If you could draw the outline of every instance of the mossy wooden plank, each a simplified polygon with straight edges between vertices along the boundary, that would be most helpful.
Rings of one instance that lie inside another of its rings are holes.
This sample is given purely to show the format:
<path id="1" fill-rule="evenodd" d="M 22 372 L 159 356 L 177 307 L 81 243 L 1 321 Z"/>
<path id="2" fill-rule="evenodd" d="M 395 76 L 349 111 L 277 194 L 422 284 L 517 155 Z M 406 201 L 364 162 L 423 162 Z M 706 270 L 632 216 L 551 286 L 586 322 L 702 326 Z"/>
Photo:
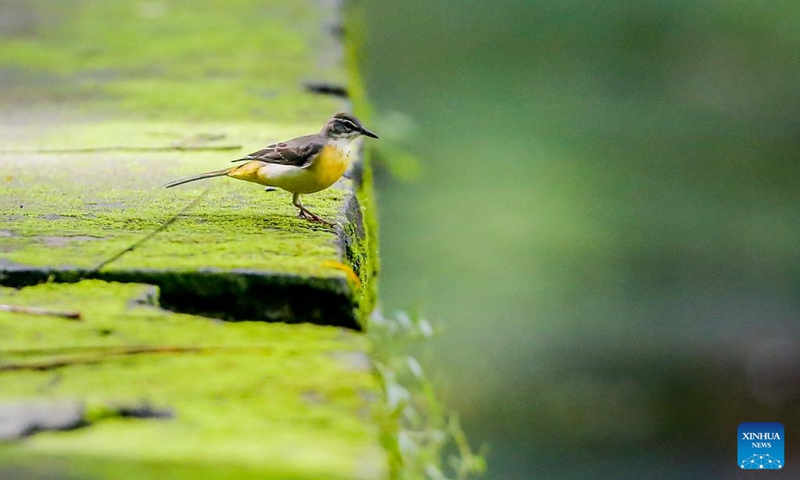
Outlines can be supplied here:
<path id="1" fill-rule="evenodd" d="M 230 165 L 230 161 L 273 142 L 319 130 L 330 115 L 349 106 L 343 100 L 309 93 L 303 86 L 308 81 L 342 82 L 346 77 L 335 32 L 338 15 L 335 2 L 228 1 L 110 2 L 36 0 L 4 4 L 0 13 L 22 20 L 2 24 L 4 42 L 0 46 L 0 71 L 5 79 L 0 88 L 0 282 L 10 285 L 32 284 L 50 278 L 61 282 L 88 277 L 154 283 L 163 287 L 165 303 L 175 308 L 193 305 L 218 305 L 233 294 L 245 294 L 251 304 L 246 308 L 215 308 L 204 313 L 237 318 L 316 322 L 360 328 L 360 315 L 372 302 L 369 223 L 362 219 L 364 197 L 358 175 L 303 200 L 312 210 L 339 225 L 333 230 L 298 219 L 289 194 L 224 178 L 167 190 L 161 188 L 168 180 Z M 218 276 L 216 296 L 198 298 L 205 277 L 197 272 Z M 170 226 L 127 252 L 132 246 L 177 216 Z M 298 285 L 303 294 L 286 294 L 288 285 Z"/>
<path id="2" fill-rule="evenodd" d="M 341 30 L 338 2 L 314 0 L 184 0 L 156 1 L 121 0 L 110 2 L 91 0 L 13 0 L 0 3 L 1 24 L 0 63 L 4 75 L 0 100 L 6 107 L 17 106 L 17 122 L 41 124 L 38 114 L 49 109 L 51 124 L 76 113 L 135 115 L 148 119 L 167 118 L 178 121 L 249 120 L 285 123 L 303 122 L 314 116 L 322 122 L 338 102 L 308 93 L 303 85 L 310 81 L 344 82 L 347 77 L 339 58 L 341 46 L 334 33 Z"/>
<path id="3" fill-rule="evenodd" d="M 365 353 L 365 338 L 356 333 L 332 327 L 251 322 L 226 322 L 165 311 L 153 304 L 155 287 L 88 280 L 73 284 L 46 284 L 20 289 L 0 289 L 0 303 L 60 310 L 79 310 L 82 320 L 0 312 L 0 406 L 24 403 L 58 407 L 66 402 L 79 403 L 84 411 L 84 424 L 70 431 L 40 431 L 26 438 L 0 442 L 0 478 L 72 478 L 103 479 L 150 478 L 182 478 L 385 479 L 386 460 L 371 410 L 380 393 Z M 123 414 L 144 407 L 146 411 L 165 412 L 165 419 Z"/>

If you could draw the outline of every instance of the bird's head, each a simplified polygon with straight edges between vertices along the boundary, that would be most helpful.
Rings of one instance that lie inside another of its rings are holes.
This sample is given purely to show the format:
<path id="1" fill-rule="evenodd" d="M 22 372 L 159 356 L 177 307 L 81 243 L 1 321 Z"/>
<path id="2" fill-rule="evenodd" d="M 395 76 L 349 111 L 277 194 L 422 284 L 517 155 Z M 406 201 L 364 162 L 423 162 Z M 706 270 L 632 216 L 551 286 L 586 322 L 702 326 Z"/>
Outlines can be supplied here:
<path id="1" fill-rule="evenodd" d="M 345 113 L 338 113 L 327 122 L 321 133 L 328 138 L 337 139 L 354 139 L 362 135 L 374 138 L 379 138 L 376 134 L 366 129 L 355 116 Z"/>

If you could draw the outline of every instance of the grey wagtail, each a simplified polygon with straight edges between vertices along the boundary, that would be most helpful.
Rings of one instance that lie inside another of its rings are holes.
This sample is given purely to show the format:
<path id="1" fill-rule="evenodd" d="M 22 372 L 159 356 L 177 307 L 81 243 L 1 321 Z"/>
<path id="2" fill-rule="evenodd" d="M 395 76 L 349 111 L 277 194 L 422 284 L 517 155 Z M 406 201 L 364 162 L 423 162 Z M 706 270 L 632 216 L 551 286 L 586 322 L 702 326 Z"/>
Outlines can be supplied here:
<path id="1" fill-rule="evenodd" d="M 273 144 L 233 162 L 247 161 L 242 165 L 204 173 L 173 181 L 165 185 L 165 189 L 186 183 L 208 178 L 225 176 L 256 183 L 269 187 L 278 187 L 293 194 L 293 205 L 299 209 L 299 217 L 312 221 L 332 225 L 303 206 L 300 200 L 300 194 L 314 193 L 328 188 L 344 174 L 349 165 L 351 141 L 362 135 L 378 139 L 376 134 L 366 129 L 355 116 L 345 113 L 338 113 L 328 121 L 319 133 L 296 138 L 279 143 Z"/>

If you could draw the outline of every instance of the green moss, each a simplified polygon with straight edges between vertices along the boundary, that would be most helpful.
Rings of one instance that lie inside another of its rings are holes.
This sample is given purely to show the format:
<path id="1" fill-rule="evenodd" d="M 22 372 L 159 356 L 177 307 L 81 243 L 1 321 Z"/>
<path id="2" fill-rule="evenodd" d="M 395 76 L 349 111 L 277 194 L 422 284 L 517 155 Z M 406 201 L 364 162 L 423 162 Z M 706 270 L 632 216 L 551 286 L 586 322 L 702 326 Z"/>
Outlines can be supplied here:
<path id="1" fill-rule="evenodd" d="M 363 336 L 329 327 L 242 322 L 234 324 L 169 312 L 131 301 L 146 296 L 146 287 L 91 281 L 68 285 L 45 284 L 20 290 L 2 289 L 0 302 L 54 309 L 80 310 L 83 320 L 76 323 L 53 317 L 0 313 L 0 401 L 77 399 L 94 413 L 109 406 L 147 403 L 175 414 L 170 420 L 105 418 L 97 415 L 88 427 L 68 432 L 39 433 L 23 443 L 0 445 L 0 466 L 16 465 L 91 478 L 128 478 L 126 471 L 166 466 L 174 471 L 174 478 L 193 478 L 199 464 L 226 478 L 246 472 L 268 478 L 381 478 L 382 453 L 376 447 L 377 432 L 370 419 L 368 399 L 377 393 L 374 377 L 366 365 L 352 362 L 367 347 Z M 54 369 L 3 371 L 10 365 L 40 365 L 58 361 L 66 365 Z M 135 355 L 120 353 L 130 349 L 152 348 L 153 352 Z"/>
<path id="2" fill-rule="evenodd" d="M 268 324 L 246 321 L 263 318 L 355 326 L 375 304 L 376 244 L 370 174 L 303 199 L 311 210 L 341 225 L 336 232 L 298 219 L 288 194 L 229 179 L 217 179 L 166 190 L 161 185 L 176 178 L 229 166 L 229 161 L 269 143 L 317 131 L 332 113 L 348 108 L 340 100 L 306 93 L 301 84 L 311 80 L 342 81 L 346 73 L 333 53 L 338 42 L 328 34 L 335 2 L 286 2 L 275 0 L 116 2 L 32 0 L 14 6 L 35 18 L 29 29 L 0 43 L 0 105 L 13 116 L 0 115 L 0 252 L 0 282 L 79 281 L 84 275 L 160 285 L 162 305 L 179 311 L 204 313 L 204 318 L 129 302 L 145 292 L 141 287 L 89 280 L 69 285 L 46 283 L 20 290 L 0 289 L 0 302 L 81 311 L 84 321 L 0 313 L 0 401 L 77 399 L 87 406 L 89 426 L 69 432 L 41 432 L 23 442 L 0 445 L 0 477 L 21 472 L 56 478 L 385 478 L 385 462 L 369 400 L 381 396 L 364 355 L 368 340 L 350 331 L 307 325 Z M 107 414 L 116 405 L 143 402 L 176 412 L 170 420 L 120 418 Z M 203 134 L 212 139 L 204 146 L 242 146 L 236 151 L 134 151 L 144 147 L 161 148 Z M 54 154 L 34 149 L 104 149 Z M 94 267 L 137 244 L 98 272 Z M 219 322 L 212 317 L 241 319 L 236 323 Z M 150 235 L 178 215 L 166 229 Z M 357 187 L 359 203 L 350 202 Z"/>
<path id="3" fill-rule="evenodd" d="M 221 138 L 217 143 L 234 138 L 249 146 L 239 152 L 217 151 L 84 153 L 48 155 L 40 168 L 31 168 L 31 155 L 13 156 L 3 160 L 2 175 L 4 185 L 0 197 L 0 263 L 46 269 L 57 268 L 88 272 L 134 245 L 138 245 L 100 271 L 110 274 L 104 278 L 153 282 L 164 287 L 170 300 L 185 297 L 179 304 L 191 304 L 187 296 L 199 286 L 180 281 L 183 293 L 171 288 L 175 272 L 184 272 L 192 279 L 191 272 L 210 270 L 238 275 L 237 271 L 351 282 L 355 295 L 308 294 L 289 310 L 276 316 L 258 312 L 257 306 L 213 313 L 231 318 L 264 318 L 294 322 L 288 315 L 304 302 L 339 312 L 350 311 L 348 320 L 333 314 L 327 321 L 322 313 L 311 315 L 316 319 L 340 325 L 357 325 L 353 309 L 362 297 L 359 287 L 367 288 L 369 277 L 362 278 L 362 285 L 354 284 L 341 262 L 346 262 L 339 234 L 332 229 L 297 218 L 290 194 L 281 191 L 266 192 L 258 185 L 225 178 L 212 179 L 168 190 L 161 187 L 169 180 L 230 165 L 229 160 L 282 137 L 297 135 L 312 128 L 311 123 L 271 129 L 267 137 L 255 123 L 190 125 L 177 122 L 134 122 L 108 121 L 101 124 L 79 123 L 47 132 L 43 139 L 58 148 L 116 145 L 158 146 L 199 133 Z M 351 228 L 346 210 L 351 182 L 345 180 L 337 187 L 304 197 L 304 203 L 319 215 L 338 222 L 345 233 Z M 260 311 L 282 312 L 274 302 L 281 291 L 269 289 L 256 296 L 271 306 Z M 127 271 L 164 270 L 166 277 L 122 275 Z M 138 243 L 177 215 L 174 223 L 140 244 Z M 336 282 L 325 290 L 338 289 Z"/>
<path id="4" fill-rule="evenodd" d="M 5 153 L 0 173 L 0 265 L 55 269 L 87 272 L 143 239 L 182 211 L 183 215 L 168 227 L 103 269 L 136 281 L 126 273 L 136 270 L 179 272 L 240 270 L 351 282 L 356 294 L 342 297 L 349 302 L 365 299 L 362 310 L 369 309 L 373 299 L 362 294 L 370 286 L 368 270 L 357 266 L 361 284 L 353 282 L 336 233 L 298 219 L 288 193 L 266 193 L 256 185 L 220 179 L 169 190 L 160 188 L 168 180 L 230 165 L 228 161 L 270 143 L 318 130 L 331 113 L 345 108 L 339 99 L 306 93 L 302 85 L 309 80 L 341 80 L 345 73 L 335 51 L 338 41 L 331 36 L 330 20 L 339 17 L 333 4 L 313 2 L 182 0 L 167 2 L 54 2 L 36 0 L 12 7 L 36 19 L 29 27 L 0 45 L 5 84 L 0 89 L 0 102 L 12 111 L 37 109 L 37 129 L 0 130 L 0 142 L 17 149 L 160 148 L 203 133 L 217 139 L 205 146 L 242 146 L 238 151 L 149 152 L 124 150 L 67 154 Z M 343 224 L 345 233 L 352 233 L 346 217 L 346 190 L 331 189 L 303 199 L 314 212 Z M 183 211 L 205 189 L 210 191 L 190 209 Z M 364 254 L 351 257 L 365 264 Z"/>
<path id="5" fill-rule="evenodd" d="M 338 64 L 320 61 L 321 46 L 327 39 L 324 24 L 334 13 L 317 2 L 189 0 L 165 2 L 95 2 L 91 1 L 55 2 L 34 0 L 19 8 L 36 15 L 36 21 L 23 35 L 6 39 L 0 44 L 0 56 L 10 82 L 9 87 L 0 90 L 0 102 L 81 100 L 81 108 L 99 111 L 123 110 L 144 115 L 149 118 L 198 119 L 266 119 L 292 122 L 337 109 L 335 101 L 303 92 L 302 83 L 308 79 L 338 77 Z"/>

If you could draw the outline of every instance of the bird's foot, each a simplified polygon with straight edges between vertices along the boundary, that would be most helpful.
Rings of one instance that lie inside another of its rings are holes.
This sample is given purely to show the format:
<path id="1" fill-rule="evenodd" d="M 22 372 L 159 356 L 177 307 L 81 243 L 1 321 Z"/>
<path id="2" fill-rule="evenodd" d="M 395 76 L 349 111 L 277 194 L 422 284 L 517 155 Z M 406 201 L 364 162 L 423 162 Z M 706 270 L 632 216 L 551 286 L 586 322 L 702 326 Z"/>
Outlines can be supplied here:
<path id="1" fill-rule="evenodd" d="M 335 225 L 332 223 L 327 221 L 310 211 L 305 208 L 301 208 L 298 214 L 298 217 L 313 222 L 321 223 L 329 227 L 333 227 Z"/>

